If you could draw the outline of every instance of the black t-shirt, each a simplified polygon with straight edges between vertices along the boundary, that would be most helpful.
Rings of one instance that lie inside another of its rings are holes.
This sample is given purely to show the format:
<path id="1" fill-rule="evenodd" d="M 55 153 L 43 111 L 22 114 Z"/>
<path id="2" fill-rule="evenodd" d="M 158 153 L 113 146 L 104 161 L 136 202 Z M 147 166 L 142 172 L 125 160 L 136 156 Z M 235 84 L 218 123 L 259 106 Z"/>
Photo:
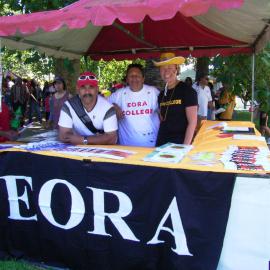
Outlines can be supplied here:
<path id="1" fill-rule="evenodd" d="M 177 143 L 183 143 L 185 136 L 185 134 L 188 123 L 186 115 L 185 108 L 191 106 L 197 106 L 198 104 L 196 91 L 191 87 L 190 87 L 183 82 L 179 82 L 174 89 L 167 89 L 167 95 L 165 96 L 163 90 L 159 96 L 159 104 L 161 116 L 162 120 L 161 121 L 156 145 L 159 146 L 168 142 Z"/>

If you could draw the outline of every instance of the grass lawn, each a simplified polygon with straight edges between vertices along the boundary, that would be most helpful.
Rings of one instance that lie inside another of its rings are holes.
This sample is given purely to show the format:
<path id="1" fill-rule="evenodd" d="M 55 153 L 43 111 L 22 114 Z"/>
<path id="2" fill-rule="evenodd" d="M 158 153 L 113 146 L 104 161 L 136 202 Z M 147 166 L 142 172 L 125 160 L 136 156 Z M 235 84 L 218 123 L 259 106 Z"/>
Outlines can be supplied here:
<path id="1" fill-rule="evenodd" d="M 0 261 L 0 270 L 41 270 L 46 269 L 44 268 L 33 266 L 30 264 L 23 262 L 16 261 L 12 260 L 14 261 Z"/>
<path id="2" fill-rule="evenodd" d="M 233 120 L 236 121 L 251 121 L 251 113 L 248 111 L 235 111 L 234 114 Z M 254 122 L 257 130 L 259 130 L 259 119 L 255 117 L 254 118 Z"/>
<path id="3" fill-rule="evenodd" d="M 251 113 L 248 111 L 235 111 L 234 114 L 234 119 L 232 120 L 239 121 L 250 121 L 251 119 Z"/>

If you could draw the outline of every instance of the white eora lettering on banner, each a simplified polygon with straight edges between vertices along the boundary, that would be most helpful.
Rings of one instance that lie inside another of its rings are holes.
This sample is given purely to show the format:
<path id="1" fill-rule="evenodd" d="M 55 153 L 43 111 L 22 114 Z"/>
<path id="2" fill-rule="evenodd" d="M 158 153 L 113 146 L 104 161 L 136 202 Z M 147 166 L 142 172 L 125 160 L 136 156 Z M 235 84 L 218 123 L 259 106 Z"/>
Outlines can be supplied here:
<path id="1" fill-rule="evenodd" d="M 85 213 L 85 205 L 83 197 L 77 188 L 66 180 L 58 179 L 51 179 L 43 184 L 39 192 L 38 199 L 38 204 L 41 212 L 48 222 L 56 227 L 67 230 L 71 229 L 79 225 L 83 220 Z M 93 210 L 94 214 L 93 223 L 93 230 L 86 233 L 111 237 L 113 236 L 106 231 L 105 222 L 105 218 L 109 219 L 124 239 L 132 241 L 140 242 L 132 230 L 123 218 L 128 216 L 132 212 L 133 208 L 131 199 L 124 193 L 120 191 L 102 189 L 91 187 L 85 187 L 93 192 Z M 8 218 L 13 220 L 30 221 L 38 221 L 37 215 L 33 215 L 29 217 L 25 217 L 21 215 L 20 204 L 24 203 L 29 211 L 30 210 L 28 189 L 33 193 L 32 182 L 32 178 L 27 176 L 18 176 L 9 175 L 0 177 L 0 181 L 5 181 L 9 204 L 9 214 Z M 177 203 L 176 197 L 173 197 L 171 202 L 167 210 L 163 216 L 151 240 L 146 243 L 152 245 L 163 243 L 166 241 L 157 239 L 161 231 L 166 231 L 174 237 L 176 247 L 171 250 L 179 255 L 193 256 L 188 249 L 186 237 L 183 227 Z M 71 199 L 70 216 L 66 224 L 63 225 L 56 221 L 52 211 L 52 193 L 56 185 L 63 185 L 69 190 Z M 119 208 L 116 212 L 110 213 L 105 212 L 105 197 L 107 193 L 116 197 L 119 204 Z M 21 196 L 18 195 L 17 180 L 25 181 L 23 193 Z M 171 217 L 172 228 L 166 227 L 165 223 Z"/>

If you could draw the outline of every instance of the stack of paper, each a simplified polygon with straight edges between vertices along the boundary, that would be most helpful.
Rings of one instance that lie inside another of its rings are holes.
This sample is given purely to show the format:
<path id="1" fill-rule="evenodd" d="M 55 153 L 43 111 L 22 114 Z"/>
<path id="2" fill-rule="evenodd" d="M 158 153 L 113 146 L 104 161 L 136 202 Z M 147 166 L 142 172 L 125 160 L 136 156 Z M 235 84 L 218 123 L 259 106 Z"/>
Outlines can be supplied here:
<path id="1" fill-rule="evenodd" d="M 168 143 L 158 147 L 152 152 L 146 156 L 143 160 L 149 162 L 159 162 L 164 163 L 162 162 L 169 163 L 177 163 L 181 161 L 184 157 L 192 148 L 192 146 L 190 145 Z"/>
<path id="2" fill-rule="evenodd" d="M 270 153 L 268 148 L 264 147 L 239 146 L 230 146 L 227 151 L 226 151 L 222 154 L 221 161 L 223 162 L 225 169 L 236 170 L 257 171 L 266 170 L 270 170 L 270 164 L 268 158 Z"/>
<path id="3" fill-rule="evenodd" d="M 221 122 L 219 123 L 218 123 L 207 128 L 207 130 L 217 128 L 222 128 L 227 127 L 227 123 L 225 122 Z"/>
<path id="4" fill-rule="evenodd" d="M 233 139 L 238 140 L 245 140 L 260 141 L 264 141 L 265 143 L 265 137 L 261 136 L 252 135 L 248 135 L 234 134 L 233 137 Z"/>
<path id="5" fill-rule="evenodd" d="M 226 133 L 235 134 L 242 134 L 251 135 L 255 135 L 255 131 L 254 128 L 247 127 L 227 126 L 222 129 L 223 133 L 228 134 Z"/>

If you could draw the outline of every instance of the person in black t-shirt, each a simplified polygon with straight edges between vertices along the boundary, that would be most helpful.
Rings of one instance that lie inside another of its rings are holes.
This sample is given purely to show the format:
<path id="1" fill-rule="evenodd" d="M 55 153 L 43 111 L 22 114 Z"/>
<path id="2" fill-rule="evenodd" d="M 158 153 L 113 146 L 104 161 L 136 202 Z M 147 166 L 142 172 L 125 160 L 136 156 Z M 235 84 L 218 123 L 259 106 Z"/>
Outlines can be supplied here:
<path id="1" fill-rule="evenodd" d="M 160 118 L 160 126 L 156 145 L 159 146 L 169 142 L 183 144 L 191 144 L 197 123 L 197 114 L 198 104 L 196 91 L 185 83 L 177 80 L 177 76 L 180 64 L 184 63 L 185 59 L 182 57 L 175 57 L 175 53 L 162 53 L 159 62 L 154 62 L 155 66 L 160 67 L 161 78 L 166 82 L 165 90 L 161 92 L 159 96 Z"/>

